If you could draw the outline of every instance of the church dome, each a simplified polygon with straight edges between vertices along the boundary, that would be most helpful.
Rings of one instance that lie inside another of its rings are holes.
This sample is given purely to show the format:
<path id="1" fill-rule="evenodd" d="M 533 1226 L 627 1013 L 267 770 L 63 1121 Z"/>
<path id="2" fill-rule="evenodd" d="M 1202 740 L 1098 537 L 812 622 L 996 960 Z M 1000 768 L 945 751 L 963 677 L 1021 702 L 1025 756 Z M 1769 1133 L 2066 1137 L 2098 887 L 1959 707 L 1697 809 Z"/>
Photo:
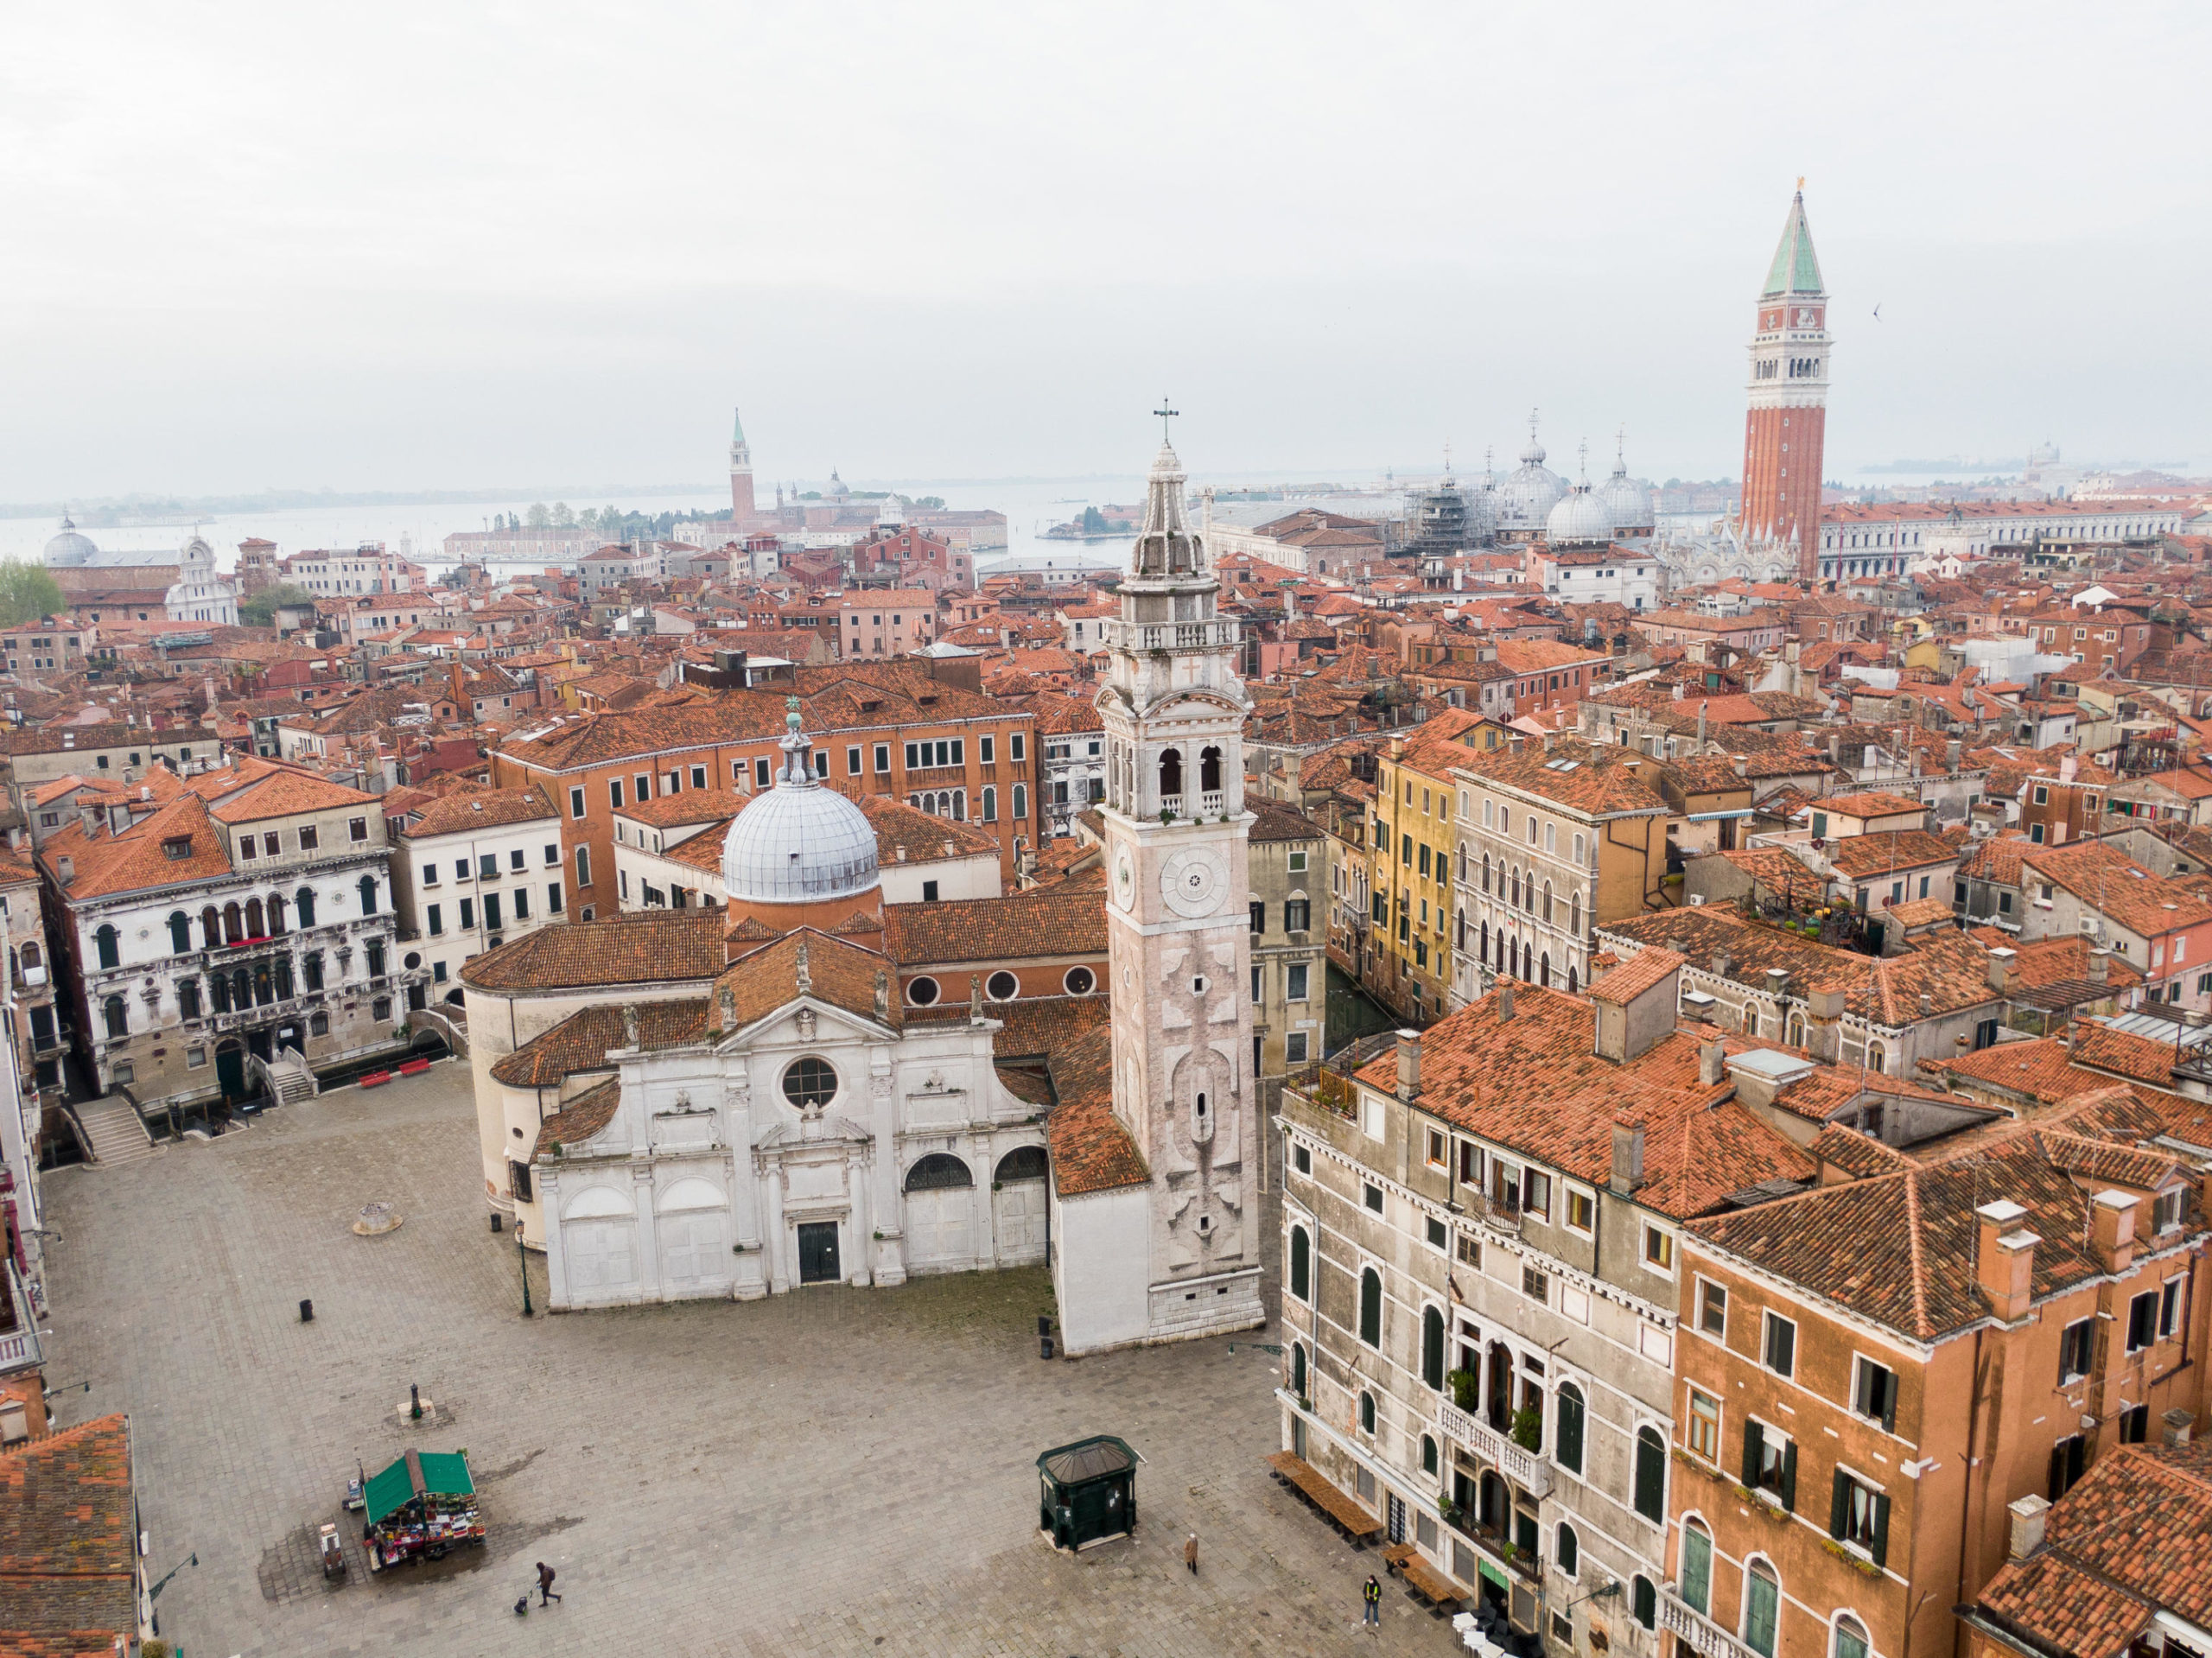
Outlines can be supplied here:
<path id="1" fill-rule="evenodd" d="M 811 773 L 810 743 L 798 736 L 784 742 L 788 759 L 773 788 L 753 800 L 734 820 L 723 842 L 721 869 L 728 900 L 733 907 L 747 904 L 804 904 L 855 897 L 877 889 L 880 883 L 876 834 L 859 806 L 816 779 Z"/>
<path id="2" fill-rule="evenodd" d="M 73 522 L 65 516 L 60 531 L 46 543 L 42 562 L 49 568 L 73 568 L 84 566 L 97 554 L 98 549 L 92 540 L 76 530 Z"/>
<path id="3" fill-rule="evenodd" d="M 1544 466 L 1545 450 L 1533 439 L 1522 455 L 1522 465 L 1509 476 L 1497 492 L 1497 526 L 1505 530 L 1535 530 L 1542 528 L 1551 510 L 1567 492 L 1567 480 Z"/>
<path id="4" fill-rule="evenodd" d="M 1605 501 L 1586 484 L 1576 487 L 1552 507 L 1546 519 L 1546 538 L 1554 544 L 1601 543 L 1610 541 L 1613 527 Z"/>
<path id="5" fill-rule="evenodd" d="M 834 467 L 831 479 L 822 492 L 824 499 L 841 500 L 848 499 L 851 492 L 849 486 L 843 483 Z"/>
<path id="6" fill-rule="evenodd" d="M 1649 490 L 1628 478 L 1624 465 L 1618 467 L 1603 488 L 1599 496 L 1610 518 L 1611 526 L 1615 530 L 1650 529 L 1656 524 Z"/>

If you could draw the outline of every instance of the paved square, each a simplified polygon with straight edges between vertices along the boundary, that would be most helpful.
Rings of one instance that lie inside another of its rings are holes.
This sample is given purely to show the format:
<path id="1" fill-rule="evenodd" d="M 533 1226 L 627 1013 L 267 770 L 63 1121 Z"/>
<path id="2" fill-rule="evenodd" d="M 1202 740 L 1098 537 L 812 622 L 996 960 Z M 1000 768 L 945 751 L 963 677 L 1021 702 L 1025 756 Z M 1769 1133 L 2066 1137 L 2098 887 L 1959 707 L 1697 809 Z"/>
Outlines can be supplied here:
<path id="1" fill-rule="evenodd" d="M 523 1319 L 513 1238 L 486 1231 L 464 1064 L 364 1094 L 351 1089 L 275 1113 L 246 1132 L 116 1169 L 53 1174 L 51 1382 L 92 1378 L 92 1392 L 56 1400 L 63 1424 L 129 1410 L 155 1576 L 197 1551 L 159 1601 L 163 1632 L 194 1658 L 310 1654 L 680 1654 L 1205 1655 L 1454 1651 L 1451 1631 L 1390 1585 L 1380 1642 L 1358 1631 L 1357 1587 L 1380 1557 L 1352 1551 L 1270 1479 L 1262 1458 L 1277 1446 L 1274 1354 L 1226 1339 L 1049 1364 L 1037 1358 L 1033 1317 L 1052 1308 L 1044 1272 L 963 1274 L 880 1292 L 823 1286 L 748 1305 L 720 1302 Z M 409 1445 L 468 1450 L 491 1529 L 487 1547 L 370 1579 L 355 1540 L 349 1579 L 327 1586 L 313 1548 L 359 1458 L 373 1471 Z M 1065 1560 L 1036 1538 L 1035 1453 L 1093 1432 L 1118 1432 L 1140 1450 L 1140 1538 Z M 565 1604 L 519 1619 L 510 1610 L 542 1558 L 556 1566 Z M 350 1223 L 371 1199 L 391 1201 L 406 1219 L 396 1234 L 358 1238 Z M 394 1411 L 412 1382 L 436 1406 L 436 1426 L 410 1431 Z M 1200 1534 L 1201 1577 L 1184 1572 L 1182 1538 Z"/>

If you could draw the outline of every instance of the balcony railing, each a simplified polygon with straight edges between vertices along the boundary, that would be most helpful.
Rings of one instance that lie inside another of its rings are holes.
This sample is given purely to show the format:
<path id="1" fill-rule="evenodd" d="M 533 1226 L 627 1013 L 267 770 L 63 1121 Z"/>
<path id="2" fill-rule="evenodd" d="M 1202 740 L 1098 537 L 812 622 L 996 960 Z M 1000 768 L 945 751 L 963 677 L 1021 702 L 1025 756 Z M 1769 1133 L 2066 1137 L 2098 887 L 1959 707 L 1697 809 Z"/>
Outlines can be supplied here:
<path id="1" fill-rule="evenodd" d="M 1709 1618 L 1695 1610 L 1681 1599 L 1674 1584 L 1662 1585 L 1657 1598 L 1657 1628 L 1669 1632 L 1704 1658 L 1758 1658 L 1757 1652 Z"/>
<path id="2" fill-rule="evenodd" d="M 1447 1401 L 1439 1401 L 1437 1423 L 1440 1432 L 1497 1468 L 1507 1477 L 1539 1500 L 1549 1495 L 1552 1488 L 1552 1472 L 1548 1461 L 1541 1455 L 1529 1452 L 1505 1434 L 1500 1433 L 1478 1419 Z"/>
<path id="3" fill-rule="evenodd" d="M 1199 795 L 1201 814 L 1217 816 L 1226 811 L 1226 795 L 1225 791 L 1208 791 Z"/>
<path id="4" fill-rule="evenodd" d="M 11 1326 L 0 1334 L 0 1374 L 42 1364 L 43 1357 L 35 1323 L 35 1312 L 29 1295 L 12 1260 L 4 1262 L 4 1284 L 0 1284 L 0 1295 L 9 1299 Z"/>

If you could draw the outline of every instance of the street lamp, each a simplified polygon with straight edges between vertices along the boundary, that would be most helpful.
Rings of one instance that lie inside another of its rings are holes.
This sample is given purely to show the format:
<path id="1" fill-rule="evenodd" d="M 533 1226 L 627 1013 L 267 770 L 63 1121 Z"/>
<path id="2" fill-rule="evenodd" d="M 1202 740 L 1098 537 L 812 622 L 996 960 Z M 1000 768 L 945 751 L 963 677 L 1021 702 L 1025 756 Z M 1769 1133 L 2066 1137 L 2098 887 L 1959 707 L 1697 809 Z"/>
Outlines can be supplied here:
<path id="1" fill-rule="evenodd" d="M 527 1318 L 533 1316 L 527 1267 L 527 1256 L 524 1243 L 522 1223 L 518 1214 L 515 1229 L 523 1291 L 523 1317 Z"/>

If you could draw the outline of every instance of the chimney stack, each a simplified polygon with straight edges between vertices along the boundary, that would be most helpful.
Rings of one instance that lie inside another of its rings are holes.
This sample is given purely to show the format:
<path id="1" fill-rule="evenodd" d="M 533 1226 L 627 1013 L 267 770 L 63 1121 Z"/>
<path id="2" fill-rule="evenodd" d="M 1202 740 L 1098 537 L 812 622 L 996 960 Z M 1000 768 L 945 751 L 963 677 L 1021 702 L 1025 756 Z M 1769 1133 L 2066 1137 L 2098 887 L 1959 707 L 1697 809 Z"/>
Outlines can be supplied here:
<path id="1" fill-rule="evenodd" d="M 1710 1087 L 1719 1084 L 1725 1078 L 1726 1048 L 1722 1041 L 1717 1038 L 1699 1045 L 1699 1070 L 1700 1085 Z"/>
<path id="2" fill-rule="evenodd" d="M 2029 1559 L 2043 1546 L 2050 1501 L 2039 1495 L 2031 1494 L 2007 1504 L 2010 1523 L 2008 1558 L 2016 1563 Z"/>
<path id="3" fill-rule="evenodd" d="M 1977 1283 L 1999 1319 L 2010 1323 L 2024 1316 L 2031 1302 L 2034 1251 L 2041 1238 L 2017 1225 L 2029 1212 L 2019 1204 L 2001 1199 L 1978 1207 Z"/>
<path id="4" fill-rule="evenodd" d="M 2088 977 L 2093 982 L 2108 982 L 2110 975 L 2111 951 L 2102 949 L 2094 949 L 2088 954 Z"/>
<path id="5" fill-rule="evenodd" d="M 2109 1189 L 2097 1193 L 2091 1201 L 2093 1240 L 2095 1253 L 2107 1272 L 2122 1274 L 2131 1268 L 2134 1247 L 2136 1213 L 2140 1200 L 2126 1192 Z"/>
<path id="6" fill-rule="evenodd" d="M 1644 1125 L 1638 1119 L 1616 1118 L 1611 1127 L 1611 1149 L 1608 1185 L 1615 1193 L 1627 1196 L 1643 1183 Z"/>
<path id="7" fill-rule="evenodd" d="M 1410 1102 L 1419 1096 L 1421 1089 L 1421 1037 L 1419 1032 L 1410 1029 L 1400 1029 L 1396 1033 L 1396 1096 L 1402 1102 Z"/>
<path id="8" fill-rule="evenodd" d="M 1513 988 L 1511 979 L 1501 978 L 1498 982 L 1496 1000 L 1499 1022 L 1510 1021 L 1514 1016 Z"/>
<path id="9" fill-rule="evenodd" d="M 2000 994 L 2009 994 L 2017 953 L 2012 949 L 1999 946 L 1989 951 L 1988 979 L 1990 985 Z"/>

